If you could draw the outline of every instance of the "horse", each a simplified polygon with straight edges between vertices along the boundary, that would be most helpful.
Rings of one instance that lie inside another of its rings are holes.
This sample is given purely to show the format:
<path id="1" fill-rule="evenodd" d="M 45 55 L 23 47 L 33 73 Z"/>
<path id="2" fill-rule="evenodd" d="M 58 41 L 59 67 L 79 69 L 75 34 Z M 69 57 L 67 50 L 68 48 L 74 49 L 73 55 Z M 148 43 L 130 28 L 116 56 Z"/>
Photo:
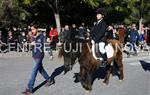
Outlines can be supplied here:
<path id="1" fill-rule="evenodd" d="M 75 63 L 77 63 L 76 59 L 77 59 L 79 54 L 77 53 L 81 47 L 80 47 L 82 43 L 80 42 L 85 42 L 84 38 L 85 39 L 89 39 L 89 35 L 87 31 L 84 31 L 84 33 L 81 37 L 81 34 L 76 34 L 75 38 L 73 39 L 69 39 L 64 42 L 62 42 L 64 43 L 58 46 L 62 48 L 58 50 L 60 51 L 59 52 L 58 56 L 59 58 L 63 56 L 64 62 L 64 73 L 65 75 L 68 71 L 72 70 L 73 67 Z"/>
<path id="2" fill-rule="evenodd" d="M 73 67 L 76 62 L 77 57 L 78 59 L 78 55 L 77 51 L 79 50 L 75 50 L 79 47 L 75 44 L 77 43 L 73 41 L 65 41 L 64 43 L 59 46 L 60 47 L 58 56 L 60 59 L 63 55 L 64 65 L 64 73 L 65 75 L 68 71 L 72 70 Z"/>
<path id="3" fill-rule="evenodd" d="M 101 64 L 102 64 L 102 61 L 96 60 L 93 56 L 92 52 L 90 51 L 92 46 L 91 42 L 89 41 L 87 42 L 82 42 L 81 46 L 78 47 L 80 47 L 82 51 L 78 52 L 73 52 L 73 50 L 70 50 L 70 52 L 64 52 L 64 45 L 62 48 L 60 52 L 59 51 L 59 56 L 63 56 L 64 58 L 64 65 L 65 63 L 66 66 L 66 68 L 68 68 L 67 66 L 68 66 L 71 70 L 72 66 L 71 67 L 69 65 L 74 65 L 72 64 L 74 64 L 76 59 L 78 59 L 78 61 L 80 65 L 79 79 L 84 89 L 91 91 L 92 89 L 92 77 L 94 69 Z M 115 40 L 109 40 L 108 43 L 111 44 L 113 49 L 114 49 L 114 53 L 112 57 L 107 60 L 108 62 L 106 66 L 106 73 L 103 83 L 106 85 L 108 85 L 109 81 L 109 79 L 111 72 L 111 64 L 114 60 L 114 62 L 118 68 L 119 76 L 119 80 L 123 81 L 122 80 L 124 79 L 123 66 L 122 55 L 122 51 L 120 50 L 121 46 L 121 43 L 119 41 Z M 71 44 L 74 45 L 76 44 L 74 43 Z M 68 65 L 66 65 L 67 63 L 68 64 L 70 64 Z M 73 47 L 74 50 L 74 46 Z"/>

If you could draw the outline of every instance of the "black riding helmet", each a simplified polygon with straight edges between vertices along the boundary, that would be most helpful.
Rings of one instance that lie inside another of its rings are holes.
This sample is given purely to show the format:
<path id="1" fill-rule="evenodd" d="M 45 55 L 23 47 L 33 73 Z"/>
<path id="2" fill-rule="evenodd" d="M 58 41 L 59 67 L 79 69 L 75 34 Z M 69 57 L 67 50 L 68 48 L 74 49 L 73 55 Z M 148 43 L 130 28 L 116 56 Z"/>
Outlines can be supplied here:
<path id="1" fill-rule="evenodd" d="M 101 14 L 105 16 L 107 15 L 107 13 L 105 9 L 104 8 L 100 8 L 96 10 L 97 15 L 98 14 Z"/>

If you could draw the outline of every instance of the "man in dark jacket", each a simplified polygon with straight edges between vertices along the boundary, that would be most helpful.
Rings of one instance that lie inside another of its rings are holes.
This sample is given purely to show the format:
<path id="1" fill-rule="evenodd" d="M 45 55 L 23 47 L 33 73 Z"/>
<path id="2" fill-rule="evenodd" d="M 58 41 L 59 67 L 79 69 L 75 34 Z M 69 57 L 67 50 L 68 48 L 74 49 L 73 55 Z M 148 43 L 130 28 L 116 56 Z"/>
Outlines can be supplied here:
<path id="1" fill-rule="evenodd" d="M 139 37 L 138 30 L 136 28 L 136 24 L 132 24 L 132 27 L 129 34 L 130 40 L 130 52 L 133 48 L 134 54 L 135 55 L 137 55 L 137 51 L 135 45 L 137 41 L 137 40 Z"/>
<path id="2" fill-rule="evenodd" d="M 21 52 L 22 50 L 22 52 L 27 51 L 27 38 L 25 32 L 21 31 L 20 36 L 19 34 L 18 39 L 19 45 L 22 47 L 18 50 Z"/>
<path id="3" fill-rule="evenodd" d="M 96 15 L 97 21 L 94 25 L 92 29 L 92 36 L 91 34 L 92 38 L 92 43 L 98 43 L 99 45 L 99 49 L 101 53 L 101 57 L 102 57 L 104 62 L 107 61 L 107 56 L 104 48 L 105 46 L 105 34 L 107 27 L 107 26 L 104 20 L 103 19 L 106 15 L 106 10 L 103 8 L 99 8 L 99 10 L 98 8 L 96 12 L 97 14 Z"/>
<path id="4" fill-rule="evenodd" d="M 75 24 L 72 24 L 72 26 L 70 30 L 71 33 L 70 34 L 71 40 L 74 41 L 76 40 L 76 36 L 78 36 L 78 32 L 79 33 Z"/>
<path id="5" fill-rule="evenodd" d="M 65 25 L 64 32 L 64 41 L 66 42 L 67 41 L 71 41 L 71 36 L 70 38 L 71 32 L 69 28 L 69 25 Z"/>
<path id="6" fill-rule="evenodd" d="M 38 71 L 45 79 L 46 81 L 46 86 L 48 86 L 53 82 L 55 82 L 51 80 L 51 78 L 47 73 L 44 68 L 42 63 L 44 56 L 44 43 L 45 39 L 44 35 L 40 32 L 38 30 L 38 26 L 35 24 L 34 23 L 31 27 L 31 29 L 33 36 L 31 44 L 33 48 L 32 49 L 32 55 L 34 62 L 31 75 L 30 79 L 28 83 L 27 88 L 24 92 L 21 92 L 25 95 L 30 95 L 33 93 L 33 89 L 35 82 Z"/>

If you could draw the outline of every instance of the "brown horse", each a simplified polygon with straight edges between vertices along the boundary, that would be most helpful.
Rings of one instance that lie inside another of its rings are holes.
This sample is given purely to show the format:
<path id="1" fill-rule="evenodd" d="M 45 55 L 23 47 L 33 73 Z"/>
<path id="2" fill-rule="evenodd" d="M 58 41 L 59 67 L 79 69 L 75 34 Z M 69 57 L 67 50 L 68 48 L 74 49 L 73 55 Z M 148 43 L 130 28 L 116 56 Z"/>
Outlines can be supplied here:
<path id="1" fill-rule="evenodd" d="M 66 63 L 69 64 L 74 64 L 75 61 L 77 58 L 80 65 L 80 68 L 79 79 L 84 89 L 85 88 L 87 90 L 92 90 L 92 81 L 93 75 L 92 77 L 94 69 L 102 63 L 101 61 L 95 59 L 92 54 L 91 49 L 92 46 L 90 42 L 82 42 L 81 46 L 79 46 L 81 50 L 82 51 L 74 52 L 71 51 L 67 53 L 63 51 L 64 47 L 62 48 L 60 53 L 58 54 L 61 55 L 66 59 L 66 57 L 68 58 L 67 62 L 65 59 L 64 61 L 65 65 Z M 106 73 L 105 78 L 103 82 L 104 84 L 108 85 L 109 81 L 109 79 L 111 72 L 111 64 L 114 60 L 115 63 L 118 68 L 119 76 L 119 80 L 123 80 L 124 76 L 123 71 L 122 52 L 120 49 L 121 49 L 121 45 L 119 41 L 115 40 L 108 40 L 109 44 L 111 44 L 114 50 L 114 53 L 112 57 L 108 59 L 108 62 L 106 68 Z M 70 56 L 66 56 L 66 54 L 70 55 Z M 73 45 L 75 45 L 74 43 Z M 72 61 L 73 63 L 71 63 Z"/>
<path id="2" fill-rule="evenodd" d="M 64 42 L 63 45 L 62 43 L 60 47 L 61 47 L 59 50 L 59 55 L 57 56 L 62 57 L 63 55 L 64 65 L 64 73 L 65 75 L 68 71 L 72 70 L 73 66 L 76 62 L 75 62 L 78 57 L 79 53 L 78 52 L 80 47 L 79 46 L 80 43 L 72 41 L 68 41 Z"/>

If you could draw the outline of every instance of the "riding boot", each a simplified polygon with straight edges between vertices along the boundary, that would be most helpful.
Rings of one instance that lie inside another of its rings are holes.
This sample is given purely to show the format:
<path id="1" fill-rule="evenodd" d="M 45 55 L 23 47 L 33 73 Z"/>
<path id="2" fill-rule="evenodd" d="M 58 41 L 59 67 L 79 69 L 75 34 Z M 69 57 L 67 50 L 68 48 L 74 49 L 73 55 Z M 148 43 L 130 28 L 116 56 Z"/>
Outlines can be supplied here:
<path id="1" fill-rule="evenodd" d="M 101 66 L 105 67 L 107 64 L 107 54 L 105 53 L 103 54 L 101 54 L 102 59 L 103 57 L 102 65 Z"/>

